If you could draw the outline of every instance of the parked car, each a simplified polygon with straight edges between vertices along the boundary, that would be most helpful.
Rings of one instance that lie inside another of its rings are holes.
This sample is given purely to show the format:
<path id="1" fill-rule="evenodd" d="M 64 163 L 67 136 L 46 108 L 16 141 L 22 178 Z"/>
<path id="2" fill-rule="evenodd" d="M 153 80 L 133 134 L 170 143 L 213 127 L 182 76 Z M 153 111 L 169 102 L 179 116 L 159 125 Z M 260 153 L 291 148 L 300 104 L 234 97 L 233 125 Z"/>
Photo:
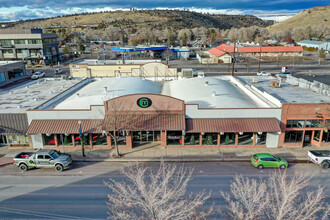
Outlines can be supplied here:
<path id="1" fill-rule="evenodd" d="M 267 72 L 263 71 L 259 72 L 256 74 L 259 76 L 271 76 L 271 74 Z"/>
<path id="2" fill-rule="evenodd" d="M 330 150 L 315 150 L 313 151 L 308 151 L 308 157 L 309 161 L 311 161 L 316 164 L 320 165 L 323 169 L 328 169 L 330 166 Z"/>
<path id="3" fill-rule="evenodd" d="M 55 69 L 54 73 L 56 74 L 54 75 L 58 75 L 62 73 L 64 71 L 60 68 L 56 69 Z"/>
<path id="4" fill-rule="evenodd" d="M 38 79 L 44 77 L 45 77 L 45 72 L 36 72 L 32 74 L 31 79 Z"/>
<path id="5" fill-rule="evenodd" d="M 27 171 L 29 167 L 42 168 L 55 168 L 56 171 L 61 172 L 72 163 L 72 159 L 70 154 L 62 153 L 60 151 L 49 149 L 42 149 L 35 152 L 24 152 L 17 154 L 14 158 L 14 164 L 22 171 Z"/>
<path id="6" fill-rule="evenodd" d="M 288 162 L 284 159 L 280 157 L 275 156 L 268 153 L 256 153 L 258 154 L 253 155 L 251 159 L 251 162 L 253 166 L 260 169 L 267 168 L 277 168 L 284 169 L 288 167 Z"/>
<path id="7" fill-rule="evenodd" d="M 278 73 L 274 76 L 278 77 L 282 77 L 286 78 L 288 75 L 292 75 L 292 73 L 290 72 L 282 72 Z"/>

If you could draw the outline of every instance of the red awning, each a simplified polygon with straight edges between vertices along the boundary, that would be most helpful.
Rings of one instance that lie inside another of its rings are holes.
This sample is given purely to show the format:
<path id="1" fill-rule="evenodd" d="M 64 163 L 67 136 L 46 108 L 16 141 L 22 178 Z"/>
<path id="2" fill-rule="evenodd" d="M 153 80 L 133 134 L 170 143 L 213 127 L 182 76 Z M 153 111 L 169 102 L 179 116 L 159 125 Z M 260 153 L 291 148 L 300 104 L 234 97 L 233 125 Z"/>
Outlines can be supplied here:
<path id="1" fill-rule="evenodd" d="M 126 115 L 122 114 L 115 116 L 111 116 L 109 113 L 105 118 L 103 125 L 103 129 L 109 131 L 113 130 L 115 123 L 118 130 L 124 130 L 137 131 L 142 130 L 185 130 L 185 114 L 135 114 L 131 115 L 127 114 Z"/>
<path id="2" fill-rule="evenodd" d="M 79 132 L 79 126 L 78 121 L 80 120 L 32 120 L 32 121 L 28 128 L 27 133 L 28 134 L 44 134 L 48 133 L 53 134 L 61 134 L 65 133 L 72 134 L 78 134 Z M 103 120 L 81 120 L 81 125 L 83 134 L 84 133 L 102 133 L 102 126 Z"/>
<path id="3" fill-rule="evenodd" d="M 278 123 L 276 118 L 235 118 L 227 119 L 186 119 L 186 131 L 191 133 L 196 132 L 280 132 L 281 130 Z"/>

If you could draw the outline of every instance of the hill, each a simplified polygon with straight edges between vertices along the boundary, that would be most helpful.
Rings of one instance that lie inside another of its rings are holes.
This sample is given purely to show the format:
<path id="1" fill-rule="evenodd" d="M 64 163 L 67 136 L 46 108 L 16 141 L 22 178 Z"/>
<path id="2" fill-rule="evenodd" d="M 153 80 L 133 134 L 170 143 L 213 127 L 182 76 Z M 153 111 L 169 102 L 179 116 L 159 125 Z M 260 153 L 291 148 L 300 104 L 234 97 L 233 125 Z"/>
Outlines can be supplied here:
<path id="1" fill-rule="evenodd" d="M 324 6 L 320 7 L 316 7 L 308 9 L 305 10 L 288 19 L 278 23 L 272 25 L 268 28 L 270 32 L 289 30 L 291 30 L 294 28 L 299 28 L 297 27 L 305 28 L 314 26 L 319 25 L 326 26 L 330 28 L 330 6 Z"/>
<path id="2" fill-rule="evenodd" d="M 111 12 L 91 13 L 77 14 L 66 16 L 61 16 L 53 18 L 29 20 L 16 22 L 12 28 L 31 28 L 35 27 L 50 28 L 56 28 L 71 27 L 77 30 L 82 29 L 94 28 L 95 29 L 102 29 L 108 26 L 115 26 L 123 29 L 127 28 L 138 29 L 145 27 L 153 28 L 161 30 L 167 27 L 171 27 L 176 30 L 178 29 L 200 27 L 225 29 L 254 26 L 266 27 L 274 23 L 271 21 L 265 21 L 254 16 L 250 15 L 220 15 L 204 14 L 195 12 L 178 10 L 134 10 L 130 11 L 117 11 Z"/>

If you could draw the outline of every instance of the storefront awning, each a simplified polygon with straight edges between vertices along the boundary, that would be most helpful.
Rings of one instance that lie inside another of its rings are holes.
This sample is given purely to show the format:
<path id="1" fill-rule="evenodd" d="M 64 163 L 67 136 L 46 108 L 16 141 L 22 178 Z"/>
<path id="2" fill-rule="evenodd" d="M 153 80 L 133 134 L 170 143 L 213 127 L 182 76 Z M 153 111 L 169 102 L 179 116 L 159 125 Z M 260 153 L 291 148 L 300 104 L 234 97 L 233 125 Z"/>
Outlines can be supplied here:
<path id="1" fill-rule="evenodd" d="M 80 120 L 33 120 L 28 128 L 27 133 L 28 134 L 65 134 L 63 133 L 72 134 L 78 134 L 79 132 L 79 126 L 78 121 Z M 102 126 L 103 120 L 81 120 L 81 125 L 83 134 L 84 133 L 102 133 Z"/>
<path id="2" fill-rule="evenodd" d="M 124 130 L 134 131 L 147 130 L 185 130 L 185 114 L 132 114 L 134 115 L 123 114 L 115 116 L 108 114 L 105 118 L 103 125 L 103 129 L 109 131 L 114 131 L 114 125 L 116 124 L 117 129 Z"/>
<path id="3" fill-rule="evenodd" d="M 1 113 L 0 116 L 0 134 L 26 134 L 26 131 L 28 127 L 28 122 L 26 113 L 12 113 L 14 114 L 8 113 Z"/>
<path id="4" fill-rule="evenodd" d="M 186 131 L 191 133 L 196 132 L 200 133 L 201 132 L 280 132 L 281 130 L 278 123 L 276 118 L 231 118 L 226 119 L 186 119 Z"/>

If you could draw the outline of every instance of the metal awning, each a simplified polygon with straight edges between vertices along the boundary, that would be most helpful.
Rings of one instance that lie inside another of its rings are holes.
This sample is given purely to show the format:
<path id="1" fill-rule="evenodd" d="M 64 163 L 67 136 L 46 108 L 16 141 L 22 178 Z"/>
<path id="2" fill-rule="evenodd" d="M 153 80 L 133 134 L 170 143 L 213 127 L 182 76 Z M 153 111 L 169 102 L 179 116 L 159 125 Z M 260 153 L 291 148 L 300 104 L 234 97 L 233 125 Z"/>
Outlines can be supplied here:
<path id="1" fill-rule="evenodd" d="M 12 113 L 14 114 L 8 113 L 1 113 L 0 116 L 0 134 L 26 134 L 27 128 L 28 130 L 28 125 L 27 114 L 25 113 Z"/>
<path id="2" fill-rule="evenodd" d="M 122 114 L 115 116 L 110 114 L 106 114 L 103 125 L 103 129 L 109 131 L 113 131 L 114 125 L 116 124 L 117 129 L 120 128 L 120 130 L 140 131 L 141 130 L 185 130 L 185 114 L 131 114 L 133 115 L 127 114 Z"/>
<path id="3" fill-rule="evenodd" d="M 278 122 L 276 118 L 227 118 L 223 119 L 186 119 L 186 131 L 191 133 L 196 132 L 254 132 L 280 132 L 281 130 Z"/>
<path id="4" fill-rule="evenodd" d="M 32 120 L 32 121 L 28 128 L 27 133 L 28 134 L 65 134 L 63 133 L 72 134 L 78 134 L 79 132 L 79 126 L 78 121 L 80 120 Z M 85 133 L 102 133 L 102 126 L 103 120 L 81 120 L 81 124 L 82 132 Z"/>

